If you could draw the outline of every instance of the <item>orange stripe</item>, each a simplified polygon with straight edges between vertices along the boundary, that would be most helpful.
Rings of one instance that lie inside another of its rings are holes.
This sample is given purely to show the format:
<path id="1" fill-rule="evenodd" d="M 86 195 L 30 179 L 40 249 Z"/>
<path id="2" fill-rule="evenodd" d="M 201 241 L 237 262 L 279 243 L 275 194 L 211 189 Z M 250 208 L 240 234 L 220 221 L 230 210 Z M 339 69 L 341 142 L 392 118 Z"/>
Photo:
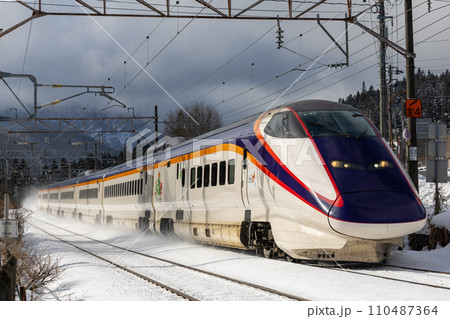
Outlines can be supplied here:
<path id="1" fill-rule="evenodd" d="M 166 166 L 169 161 L 173 164 L 179 163 L 203 156 L 225 151 L 234 152 L 240 155 L 244 154 L 243 148 L 234 144 L 227 143 L 213 146 L 206 149 L 201 150 L 186 154 L 157 163 L 149 165 L 114 175 L 105 178 L 104 181 L 109 181 L 139 173 L 142 171 L 155 170 Z M 55 188 L 43 191 L 39 191 L 39 193 L 51 191 L 64 189 L 74 187 L 79 187 L 91 184 L 101 183 L 103 179 L 97 179 L 91 181 L 78 184 L 74 184 L 65 186 L 60 188 Z M 248 153 L 248 159 L 257 166 L 261 165 L 252 155 Z"/>

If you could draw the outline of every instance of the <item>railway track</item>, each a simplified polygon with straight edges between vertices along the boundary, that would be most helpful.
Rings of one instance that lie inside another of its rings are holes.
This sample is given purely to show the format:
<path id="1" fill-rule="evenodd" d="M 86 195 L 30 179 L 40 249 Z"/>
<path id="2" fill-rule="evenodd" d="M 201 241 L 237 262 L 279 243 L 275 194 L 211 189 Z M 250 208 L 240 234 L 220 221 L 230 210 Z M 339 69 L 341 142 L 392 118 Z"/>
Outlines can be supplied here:
<path id="1" fill-rule="evenodd" d="M 442 271 L 431 270 L 419 268 L 410 267 L 393 265 L 383 265 L 383 267 L 390 268 L 402 269 L 407 270 L 417 271 L 422 272 L 426 272 L 438 274 L 450 275 L 450 272 L 446 272 Z"/>
<path id="2" fill-rule="evenodd" d="M 427 287 L 439 289 L 450 290 L 450 286 L 445 286 L 441 285 L 414 281 L 400 278 L 392 276 L 380 275 L 371 272 L 376 271 L 384 271 L 388 272 L 394 269 L 401 269 L 410 271 L 423 272 L 444 275 L 449 275 L 446 279 L 450 285 L 450 273 L 448 272 L 436 271 L 410 267 L 406 267 L 391 265 L 367 265 L 367 268 L 372 267 L 372 269 L 363 269 L 358 271 L 353 268 L 343 266 L 339 265 L 339 266 L 334 265 L 330 266 L 328 265 L 322 266 L 311 264 L 306 263 L 305 266 L 320 268 L 324 268 L 328 269 L 347 273 L 360 275 L 383 279 L 388 280 Z M 367 264 L 360 264 L 356 266 L 360 269 Z M 428 280 L 430 279 L 426 278 Z"/>
<path id="3" fill-rule="evenodd" d="M 139 273 L 138 273 L 111 260 L 103 257 L 99 255 L 63 239 L 56 235 L 50 233 L 38 226 L 30 223 L 34 227 L 38 229 L 44 233 L 54 238 L 88 254 L 105 262 L 110 264 L 115 267 L 125 271 L 134 275 L 144 280 L 168 291 L 174 294 L 190 301 L 197 301 L 199 300 L 187 294 L 186 294 L 181 291 L 171 287 L 151 278 Z"/>
<path id="4" fill-rule="evenodd" d="M 166 264 L 164 267 L 177 267 L 191 272 L 195 272 L 214 279 L 243 286 L 260 291 L 268 296 L 273 295 L 280 297 L 279 300 L 287 300 L 308 301 L 309 299 L 304 298 L 290 294 L 267 287 L 218 274 L 182 264 L 166 259 L 150 255 L 145 253 L 122 247 L 75 232 L 66 229 L 48 222 L 32 217 L 35 220 L 61 230 L 70 234 L 84 238 L 94 242 L 120 250 L 120 251 L 129 253 Z M 194 297 L 183 292 L 178 289 L 173 288 L 168 285 L 133 270 L 109 259 L 101 256 L 91 251 L 74 244 L 54 234 L 52 234 L 31 222 L 32 226 L 49 235 L 89 254 L 113 265 L 121 269 L 163 288 L 187 300 L 201 300 L 201 298 Z"/>

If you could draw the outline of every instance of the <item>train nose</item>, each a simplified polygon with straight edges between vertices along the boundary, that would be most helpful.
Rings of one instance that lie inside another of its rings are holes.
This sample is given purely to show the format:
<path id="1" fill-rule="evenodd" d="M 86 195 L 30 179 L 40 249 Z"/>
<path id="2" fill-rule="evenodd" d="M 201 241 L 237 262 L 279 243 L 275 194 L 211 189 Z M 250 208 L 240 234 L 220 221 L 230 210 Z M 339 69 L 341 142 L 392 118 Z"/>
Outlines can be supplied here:
<path id="1" fill-rule="evenodd" d="M 405 192 L 379 191 L 372 191 L 370 192 L 354 192 L 341 194 L 330 209 L 328 216 L 329 225 L 334 231 L 346 235 L 366 239 L 378 239 L 399 237 L 419 230 L 425 225 L 425 212 L 423 207 L 417 199 L 414 194 Z"/>

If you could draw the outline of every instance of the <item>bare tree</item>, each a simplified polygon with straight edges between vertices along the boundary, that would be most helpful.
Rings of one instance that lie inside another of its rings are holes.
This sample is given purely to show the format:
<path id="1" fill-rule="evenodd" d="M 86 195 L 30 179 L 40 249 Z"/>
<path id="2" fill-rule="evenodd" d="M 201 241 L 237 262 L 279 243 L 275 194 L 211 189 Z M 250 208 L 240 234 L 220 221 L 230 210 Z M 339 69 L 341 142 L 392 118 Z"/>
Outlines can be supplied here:
<path id="1" fill-rule="evenodd" d="M 191 102 L 183 108 L 187 111 L 186 112 L 181 109 L 169 112 L 164 119 L 165 127 L 165 133 L 170 136 L 180 136 L 190 138 L 198 136 L 218 128 L 222 126 L 222 118 L 218 111 L 214 109 L 211 105 L 207 105 L 202 101 L 197 102 Z"/>
<path id="2" fill-rule="evenodd" d="M 58 264 L 58 260 L 51 257 L 51 254 L 40 246 L 36 247 L 31 239 L 26 240 L 24 235 L 25 231 L 25 222 L 32 216 L 32 211 L 23 208 L 12 210 L 11 217 L 18 220 L 19 230 L 18 238 L 14 241 L 10 241 L 6 247 L 2 244 L 0 251 L 0 258 L 3 258 L 2 263 L 6 262 L 6 251 L 17 259 L 16 281 L 19 286 L 23 286 L 29 293 L 31 300 L 39 300 L 43 292 L 43 288 L 48 284 L 57 280 L 62 272 Z"/>

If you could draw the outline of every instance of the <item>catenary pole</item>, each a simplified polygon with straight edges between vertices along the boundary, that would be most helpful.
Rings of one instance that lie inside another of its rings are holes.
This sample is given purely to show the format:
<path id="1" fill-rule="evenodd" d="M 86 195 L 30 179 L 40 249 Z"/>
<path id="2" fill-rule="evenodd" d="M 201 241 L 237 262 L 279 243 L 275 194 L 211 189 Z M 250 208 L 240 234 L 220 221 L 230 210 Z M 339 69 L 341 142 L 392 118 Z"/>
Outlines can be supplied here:
<path id="1" fill-rule="evenodd" d="M 407 171 L 416 188 L 418 189 L 418 173 L 417 150 L 417 142 L 416 119 L 412 117 L 407 119 L 407 126 L 411 137 L 408 141 L 407 164 Z M 413 31 L 412 6 L 412 0 L 404 0 L 405 10 L 405 28 L 406 50 L 409 53 L 414 53 Z M 416 98 L 415 85 L 415 77 L 414 54 L 411 54 L 406 56 L 406 95 L 407 99 L 412 99 Z M 410 155 L 415 154 L 415 157 Z"/>
<path id="2" fill-rule="evenodd" d="M 387 95 L 386 88 L 387 90 L 386 81 L 386 45 L 384 41 L 380 41 L 380 58 L 379 56 L 380 64 L 380 132 L 383 137 L 388 141 L 387 116 Z M 379 32 L 381 37 L 385 38 L 385 10 L 384 1 L 380 1 L 379 6 L 379 13 L 378 18 L 380 21 Z"/>

